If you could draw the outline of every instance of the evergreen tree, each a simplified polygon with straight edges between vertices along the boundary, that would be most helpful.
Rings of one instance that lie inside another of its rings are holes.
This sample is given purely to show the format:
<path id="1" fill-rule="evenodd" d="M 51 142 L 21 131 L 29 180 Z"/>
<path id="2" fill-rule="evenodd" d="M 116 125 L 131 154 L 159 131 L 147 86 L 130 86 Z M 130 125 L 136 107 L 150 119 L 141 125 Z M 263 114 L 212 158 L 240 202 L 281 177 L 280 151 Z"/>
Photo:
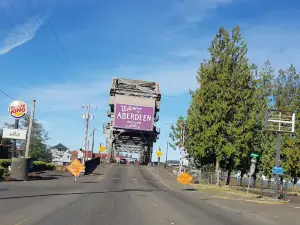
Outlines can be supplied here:
<path id="1" fill-rule="evenodd" d="M 185 124 L 185 120 L 184 117 L 181 116 L 177 119 L 175 127 L 172 123 L 171 128 L 171 132 L 169 133 L 169 137 L 170 137 L 172 142 L 170 143 L 169 144 L 170 147 L 175 150 L 180 147 L 180 138 L 182 126 Z"/>
<path id="2" fill-rule="evenodd" d="M 255 88 L 251 71 L 252 67 L 248 64 L 248 60 L 246 56 L 247 50 L 247 46 L 241 36 L 239 25 L 232 29 L 231 35 L 224 27 L 220 28 L 209 49 L 211 59 L 202 63 L 197 77 L 199 84 L 199 88 L 193 95 L 193 100 L 188 112 L 188 144 L 194 155 L 196 151 L 202 157 L 210 159 L 213 155 L 217 169 L 220 161 L 222 167 L 229 171 L 228 178 L 230 178 L 230 173 L 240 161 L 238 160 L 246 156 L 250 150 L 249 144 L 254 135 L 255 113 L 253 109 L 255 102 Z"/>

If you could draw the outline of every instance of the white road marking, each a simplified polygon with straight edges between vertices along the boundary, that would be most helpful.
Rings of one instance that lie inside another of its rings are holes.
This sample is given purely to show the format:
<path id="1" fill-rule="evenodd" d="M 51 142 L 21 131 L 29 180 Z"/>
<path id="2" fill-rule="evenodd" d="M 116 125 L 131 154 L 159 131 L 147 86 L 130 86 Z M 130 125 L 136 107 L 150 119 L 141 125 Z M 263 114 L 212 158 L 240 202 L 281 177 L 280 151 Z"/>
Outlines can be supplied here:
<path id="1" fill-rule="evenodd" d="M 131 179 L 132 181 L 136 181 L 138 179 Z"/>
<path id="2" fill-rule="evenodd" d="M 146 182 L 152 183 L 152 181 L 146 180 L 143 181 Z"/>
<path id="3" fill-rule="evenodd" d="M 96 182 L 100 182 L 100 181 L 102 178 L 103 177 L 98 177 L 96 180 Z"/>
<path id="4" fill-rule="evenodd" d="M 300 206 L 296 206 L 286 205 L 289 207 L 297 209 L 300 209 Z"/>
<path id="5" fill-rule="evenodd" d="M 153 175 L 153 177 L 154 175 L 156 179 L 157 179 L 164 185 L 170 189 L 175 191 L 175 189 L 174 189 L 168 185 L 166 184 L 155 174 L 147 167 L 147 168 Z"/>
<path id="6" fill-rule="evenodd" d="M 122 179 L 120 178 L 111 178 L 116 180 L 118 179 Z"/>

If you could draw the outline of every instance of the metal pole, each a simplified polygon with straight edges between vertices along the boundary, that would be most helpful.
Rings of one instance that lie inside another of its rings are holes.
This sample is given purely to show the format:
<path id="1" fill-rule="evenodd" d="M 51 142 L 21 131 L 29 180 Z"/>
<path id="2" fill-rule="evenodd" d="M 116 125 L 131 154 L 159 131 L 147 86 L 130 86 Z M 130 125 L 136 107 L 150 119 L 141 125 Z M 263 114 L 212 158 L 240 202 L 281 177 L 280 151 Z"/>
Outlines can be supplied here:
<path id="1" fill-rule="evenodd" d="M 86 115 L 85 116 L 86 121 L 85 128 L 85 137 L 84 142 L 85 140 L 85 146 L 84 144 L 85 148 L 85 154 L 84 161 L 86 161 L 87 156 L 86 152 L 87 154 L 87 149 L 88 145 L 87 147 L 88 133 L 89 120 L 90 114 L 90 107 L 91 107 L 89 103 L 87 106 L 87 108 L 88 110 Z"/>
<path id="2" fill-rule="evenodd" d="M 159 164 L 160 161 L 160 157 L 158 157 L 157 172 L 158 172 Z"/>
<path id="3" fill-rule="evenodd" d="M 169 143 L 167 140 L 167 144 L 166 155 L 165 166 L 164 166 L 166 170 L 167 166 L 168 154 L 168 149 Z"/>
<path id="4" fill-rule="evenodd" d="M 87 161 L 89 157 L 88 158 L 89 154 L 89 143 L 90 143 L 88 139 L 88 141 L 87 154 Z"/>
<path id="5" fill-rule="evenodd" d="M 33 122 L 34 118 L 35 106 L 36 100 L 33 100 L 32 102 L 32 106 L 30 118 L 28 130 L 27 137 L 26 146 L 25 157 L 28 158 L 29 156 L 30 145 L 31 137 Z"/>
<path id="6" fill-rule="evenodd" d="M 92 154 L 93 156 L 94 142 L 94 138 L 95 130 L 96 130 L 94 126 L 92 134 L 92 149 L 91 147 Z"/>
<path id="7" fill-rule="evenodd" d="M 276 149 L 276 153 L 275 166 L 279 167 L 280 165 L 280 154 L 281 138 L 281 133 L 279 132 L 277 132 Z M 279 194 L 279 174 L 275 175 L 275 199 L 277 199 Z"/>
<path id="8" fill-rule="evenodd" d="M 182 154 L 184 146 L 184 126 L 186 125 L 182 124 L 181 123 L 180 136 L 180 140 L 181 144 L 180 149 L 180 164 L 178 174 L 179 177 L 181 175 L 182 167 Z"/>
<path id="9" fill-rule="evenodd" d="M 17 140 L 15 139 L 14 138 L 11 152 L 11 158 L 16 156 L 17 144 Z M 19 125 L 19 119 L 15 119 L 15 121 L 14 128 L 17 129 L 18 129 Z"/>

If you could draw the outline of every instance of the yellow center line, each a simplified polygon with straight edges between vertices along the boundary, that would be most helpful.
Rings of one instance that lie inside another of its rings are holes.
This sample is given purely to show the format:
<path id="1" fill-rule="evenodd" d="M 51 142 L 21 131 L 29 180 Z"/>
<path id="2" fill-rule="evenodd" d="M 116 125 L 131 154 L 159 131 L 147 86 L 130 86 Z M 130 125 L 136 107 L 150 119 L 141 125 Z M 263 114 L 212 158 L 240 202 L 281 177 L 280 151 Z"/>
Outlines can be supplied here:
<path id="1" fill-rule="evenodd" d="M 15 225 L 20 225 L 24 223 L 31 218 L 27 218 L 19 222 L 14 224 Z"/>
<path id="2" fill-rule="evenodd" d="M 218 198 L 228 199 L 228 197 L 224 196 L 213 196 L 211 197 Z"/>

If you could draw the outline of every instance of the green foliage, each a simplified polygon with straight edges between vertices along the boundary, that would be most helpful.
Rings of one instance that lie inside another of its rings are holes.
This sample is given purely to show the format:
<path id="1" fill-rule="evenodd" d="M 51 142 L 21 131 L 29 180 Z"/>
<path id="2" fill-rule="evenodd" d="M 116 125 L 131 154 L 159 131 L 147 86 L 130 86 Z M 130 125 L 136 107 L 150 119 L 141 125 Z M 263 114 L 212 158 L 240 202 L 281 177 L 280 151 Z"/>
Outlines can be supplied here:
<path id="1" fill-rule="evenodd" d="M 42 161 L 33 161 L 33 170 L 39 171 L 46 170 L 54 170 L 56 166 L 55 164 L 49 163 Z M 11 165 L 11 159 L 0 159 L 0 167 L 7 168 Z"/>
<path id="2" fill-rule="evenodd" d="M 0 167 L 0 179 L 3 178 L 4 178 L 5 172 L 5 168 L 1 166 Z"/>
<path id="3" fill-rule="evenodd" d="M 244 158 L 247 158 L 250 150 L 252 150 L 251 141 L 255 132 L 255 118 L 256 114 L 253 110 L 255 103 L 255 84 L 252 72 L 253 67 L 248 64 L 248 60 L 246 56 L 247 50 L 247 46 L 243 40 L 240 31 L 238 26 L 233 28 L 231 34 L 222 27 L 213 40 L 209 51 L 211 58 L 207 61 L 201 63 L 197 78 L 200 87 L 192 94 L 192 102 L 188 111 L 187 123 L 188 125 L 188 133 L 187 144 L 189 153 L 198 157 L 202 164 L 209 164 L 216 161 L 216 158 L 221 161 L 221 167 L 232 170 L 235 165 L 245 165 Z"/>
<path id="4" fill-rule="evenodd" d="M 40 171 L 47 170 L 54 170 L 56 166 L 55 164 L 48 163 L 41 161 L 34 161 L 33 164 L 33 169 L 36 170 Z"/>
<path id="5" fill-rule="evenodd" d="M 34 160 L 38 160 L 47 162 L 51 162 L 52 160 L 52 156 L 51 152 L 47 150 L 46 145 L 46 141 L 49 140 L 48 132 L 44 129 L 43 125 L 36 120 L 34 118 L 32 129 L 30 144 L 29 151 L 29 156 Z M 28 128 L 29 124 L 30 115 L 29 114 L 20 120 L 19 127 L 22 128 Z M 23 148 L 25 148 L 26 142 L 24 141 L 18 141 L 18 145 L 19 145 Z M 10 124 L 6 124 L 6 126 L 10 127 L 14 126 Z"/>
<path id="6" fill-rule="evenodd" d="M 0 159 L 0 166 L 6 168 L 8 168 L 11 164 L 11 159 Z"/>
<path id="7" fill-rule="evenodd" d="M 182 129 L 182 132 L 185 127 L 185 121 L 184 117 L 180 116 L 176 122 L 176 125 L 171 125 L 171 132 L 169 133 L 169 137 L 170 137 L 172 142 L 170 143 L 169 144 L 170 147 L 175 150 L 180 147 L 180 143 L 181 131 Z"/>

